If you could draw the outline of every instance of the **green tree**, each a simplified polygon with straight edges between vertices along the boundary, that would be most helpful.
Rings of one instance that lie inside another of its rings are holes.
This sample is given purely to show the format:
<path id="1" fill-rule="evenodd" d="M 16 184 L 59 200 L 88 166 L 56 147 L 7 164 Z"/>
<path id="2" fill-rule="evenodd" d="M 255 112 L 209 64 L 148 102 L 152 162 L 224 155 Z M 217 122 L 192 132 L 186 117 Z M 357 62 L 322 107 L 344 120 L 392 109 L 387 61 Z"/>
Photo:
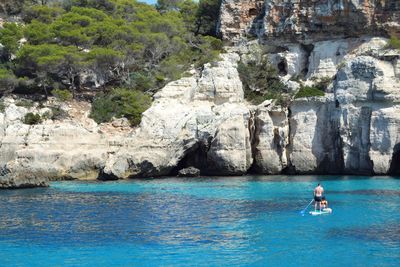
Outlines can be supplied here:
<path id="1" fill-rule="evenodd" d="M 179 10 L 181 5 L 184 1 L 185 0 L 158 0 L 156 6 L 157 10 L 161 11 L 162 12 L 173 10 Z"/>
<path id="2" fill-rule="evenodd" d="M 70 46 L 66 47 L 53 44 L 45 44 L 41 45 L 24 45 L 18 53 L 16 61 L 19 72 L 24 73 L 31 73 L 32 76 L 38 80 L 38 86 L 40 86 L 47 96 L 48 94 L 48 90 L 52 85 L 57 77 L 68 80 L 71 91 L 75 89 L 74 84 L 75 86 L 74 78 L 79 71 L 77 69 L 80 65 L 81 55 L 80 57 L 76 47 Z"/>
<path id="3" fill-rule="evenodd" d="M 76 6 L 81 7 L 85 7 L 97 9 L 99 10 L 112 11 L 115 9 L 115 4 L 113 0 L 65 0 L 63 3 L 64 8 L 69 11 L 72 7 Z"/>
<path id="4" fill-rule="evenodd" d="M 18 50 L 19 46 L 19 40 L 23 37 L 23 33 L 22 26 L 19 25 L 15 23 L 4 23 L 2 29 L 0 29 L 0 42 L 4 47 L 4 56 L 8 59 L 10 59 L 11 55 L 15 53 Z"/>
<path id="5" fill-rule="evenodd" d="M 150 107 L 151 103 L 151 98 L 147 95 L 139 91 L 121 88 L 115 89 L 108 94 L 101 94 L 93 101 L 90 117 L 94 119 L 97 123 L 108 122 L 114 117 L 118 118 L 123 117 L 127 118 L 133 126 L 137 125 L 141 122 L 142 113 Z"/>
<path id="6" fill-rule="evenodd" d="M 33 20 L 36 20 L 40 22 L 48 24 L 52 22 L 58 17 L 65 12 L 64 11 L 63 9 L 58 7 L 51 7 L 44 5 L 37 5 L 35 6 L 31 6 L 26 8 L 23 15 L 23 20 L 25 23 L 29 23 Z"/>
<path id="7" fill-rule="evenodd" d="M 0 13 L 3 13 L 9 15 L 14 15 L 19 14 L 22 10 L 24 3 L 24 1 L 12 0 L 0 0 Z"/>
<path id="8" fill-rule="evenodd" d="M 17 79 L 13 72 L 5 68 L 0 67 L 0 95 L 3 95 L 12 92 L 15 88 L 17 84 Z"/>
<path id="9" fill-rule="evenodd" d="M 54 1 L 26 0 L 22 3 L 26 6 L 23 13 L 25 25 L 6 24 L 4 29 L 0 30 L 0 41 L 5 47 L 6 56 L 2 60 L 10 61 L 13 54 L 17 54 L 15 73 L 19 81 L 17 88 L 28 88 L 32 92 L 40 90 L 44 92 L 57 88 L 70 90 L 73 94 L 82 87 L 79 80 L 83 71 L 94 74 L 104 82 L 104 90 L 111 86 L 122 86 L 143 91 L 154 92 L 168 82 L 178 78 L 189 68 L 193 66 L 199 67 L 203 64 L 217 59 L 222 47 L 222 41 L 205 34 L 214 33 L 220 1 L 203 0 L 198 2 L 191 0 L 179 0 L 159 1 L 160 12 L 153 6 L 135 0 L 69 0 L 57 5 Z M 24 36 L 28 42 L 21 47 L 19 40 Z"/>
<path id="10" fill-rule="evenodd" d="M 51 30 L 48 24 L 40 22 L 36 20 L 34 20 L 29 24 L 28 24 L 24 30 L 24 34 L 30 44 L 38 45 L 39 44 L 48 43 L 52 43 L 55 37 L 55 35 Z"/>
<path id="11" fill-rule="evenodd" d="M 121 59 L 123 55 L 119 52 L 109 48 L 96 47 L 91 50 L 85 57 L 86 62 L 87 62 L 92 70 L 104 79 L 105 83 L 110 82 L 118 77 L 119 70 L 121 67 Z"/>
<path id="12" fill-rule="evenodd" d="M 60 44 L 68 46 L 68 45 L 72 45 L 84 47 L 90 47 L 90 38 L 86 35 L 84 31 L 86 27 L 89 27 L 93 20 L 89 17 L 72 12 L 70 12 L 63 15 L 56 20 L 51 26 L 52 30 L 59 40 Z"/>
<path id="13" fill-rule="evenodd" d="M 197 11 L 196 18 L 196 28 L 195 33 L 198 34 L 216 36 L 217 25 L 219 17 L 221 2 L 221 0 L 199 0 L 199 7 Z"/>
<path id="14" fill-rule="evenodd" d="M 183 21 L 187 29 L 191 32 L 195 33 L 197 28 L 196 23 L 199 5 L 195 2 L 191 0 L 184 0 L 186 1 L 182 1 L 179 7 L 179 11 L 181 15 Z"/>

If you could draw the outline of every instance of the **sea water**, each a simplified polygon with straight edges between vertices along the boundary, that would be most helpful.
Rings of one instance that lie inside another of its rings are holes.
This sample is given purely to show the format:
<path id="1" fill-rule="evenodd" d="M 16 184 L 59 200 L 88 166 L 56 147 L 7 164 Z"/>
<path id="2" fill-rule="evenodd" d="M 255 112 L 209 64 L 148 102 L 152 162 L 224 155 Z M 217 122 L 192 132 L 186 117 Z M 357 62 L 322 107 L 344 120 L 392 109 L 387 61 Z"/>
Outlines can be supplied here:
<path id="1" fill-rule="evenodd" d="M 49 188 L 0 191 L 0 266 L 319 266 L 400 266 L 400 179 L 385 177 L 357 177 L 249 176 L 245 177 L 179 179 L 175 178 L 106 182 L 54 182 Z M 333 213 L 329 215 L 311 216 L 306 212 L 303 217 L 300 212 L 312 200 L 312 192 L 318 180 L 322 182 Z"/>

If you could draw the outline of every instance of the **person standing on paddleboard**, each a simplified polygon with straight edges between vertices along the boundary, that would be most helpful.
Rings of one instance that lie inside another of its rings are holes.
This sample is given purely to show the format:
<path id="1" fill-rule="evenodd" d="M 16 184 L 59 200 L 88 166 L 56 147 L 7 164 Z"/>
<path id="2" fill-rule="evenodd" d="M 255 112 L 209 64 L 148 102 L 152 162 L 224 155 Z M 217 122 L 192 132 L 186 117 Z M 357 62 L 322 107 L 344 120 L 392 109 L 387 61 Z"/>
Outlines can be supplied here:
<path id="1" fill-rule="evenodd" d="M 322 186 L 321 186 L 319 182 L 317 186 L 314 190 L 314 194 L 315 208 L 315 212 L 317 208 L 317 204 L 319 207 L 320 212 L 321 210 L 321 206 L 322 196 L 324 192 L 324 190 Z"/>

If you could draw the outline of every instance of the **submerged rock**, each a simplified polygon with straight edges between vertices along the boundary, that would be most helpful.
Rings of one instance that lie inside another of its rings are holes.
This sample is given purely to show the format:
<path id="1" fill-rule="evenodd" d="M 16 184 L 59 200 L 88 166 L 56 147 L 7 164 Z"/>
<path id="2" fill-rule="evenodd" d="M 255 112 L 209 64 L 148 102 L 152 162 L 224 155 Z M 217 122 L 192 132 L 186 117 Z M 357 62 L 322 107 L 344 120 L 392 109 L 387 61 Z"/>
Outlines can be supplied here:
<path id="1" fill-rule="evenodd" d="M 179 170 L 178 175 L 180 177 L 199 177 L 200 175 L 200 170 L 194 167 L 189 167 L 187 168 L 186 168 Z"/>

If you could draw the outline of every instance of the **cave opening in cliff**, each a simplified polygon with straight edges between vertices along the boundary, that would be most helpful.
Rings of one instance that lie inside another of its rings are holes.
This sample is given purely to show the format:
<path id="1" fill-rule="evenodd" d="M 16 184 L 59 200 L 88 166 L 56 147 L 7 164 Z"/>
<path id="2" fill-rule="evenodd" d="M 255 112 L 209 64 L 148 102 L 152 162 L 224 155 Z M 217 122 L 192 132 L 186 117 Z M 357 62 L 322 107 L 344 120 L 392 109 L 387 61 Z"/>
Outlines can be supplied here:
<path id="1" fill-rule="evenodd" d="M 252 7 L 249 11 L 249 17 L 256 16 L 257 16 L 259 12 L 258 11 L 257 9 L 253 8 Z"/>
<path id="2" fill-rule="evenodd" d="M 171 170 L 169 175 L 173 176 L 177 176 L 179 173 L 179 171 L 190 167 L 193 167 L 199 170 L 202 175 L 206 173 L 207 173 L 207 152 L 209 148 L 209 146 L 207 143 L 199 142 L 198 143 L 188 150 L 185 154 L 185 155 L 172 170 Z"/>
<path id="3" fill-rule="evenodd" d="M 288 74 L 287 67 L 288 69 L 287 63 L 285 59 L 283 59 L 278 63 L 277 68 L 278 66 L 278 71 L 279 75 L 284 76 L 286 76 Z"/>
<path id="4" fill-rule="evenodd" d="M 389 174 L 392 175 L 400 175 L 400 143 L 396 144 L 393 150 L 393 153 L 391 162 L 389 170 Z"/>

